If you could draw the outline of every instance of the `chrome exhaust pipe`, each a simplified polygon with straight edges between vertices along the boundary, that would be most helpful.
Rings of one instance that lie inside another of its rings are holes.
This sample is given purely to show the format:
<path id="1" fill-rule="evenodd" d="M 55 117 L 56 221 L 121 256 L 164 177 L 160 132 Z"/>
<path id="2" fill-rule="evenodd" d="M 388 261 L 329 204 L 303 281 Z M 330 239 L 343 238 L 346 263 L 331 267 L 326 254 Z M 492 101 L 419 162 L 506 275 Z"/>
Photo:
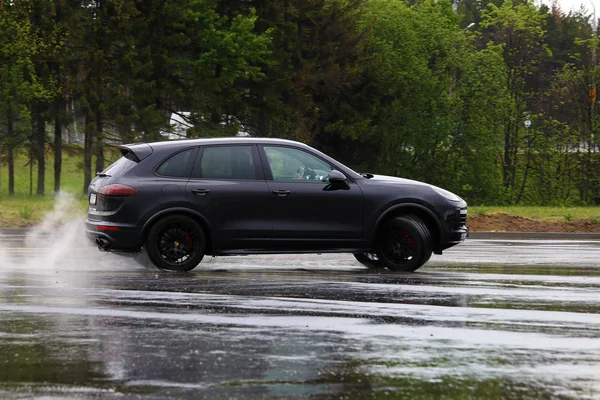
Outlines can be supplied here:
<path id="1" fill-rule="evenodd" d="M 111 243 L 107 240 L 102 238 L 96 238 L 96 243 L 99 249 L 99 250 L 108 251 L 109 251 L 111 247 Z"/>

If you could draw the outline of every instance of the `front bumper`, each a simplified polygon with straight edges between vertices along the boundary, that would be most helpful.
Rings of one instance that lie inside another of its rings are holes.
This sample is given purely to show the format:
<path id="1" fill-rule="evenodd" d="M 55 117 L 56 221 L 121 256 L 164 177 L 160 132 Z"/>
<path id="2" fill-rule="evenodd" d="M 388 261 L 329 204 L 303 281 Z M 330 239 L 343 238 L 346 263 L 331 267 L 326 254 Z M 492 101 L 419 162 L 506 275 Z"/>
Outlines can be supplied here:
<path id="1" fill-rule="evenodd" d="M 466 224 L 467 222 L 467 207 L 462 207 L 464 208 L 456 209 L 446 220 L 448 229 L 446 237 L 442 244 L 442 250 L 449 248 L 461 243 L 466 240 L 469 235 L 469 229 Z"/>
<path id="2" fill-rule="evenodd" d="M 141 231 L 137 226 L 122 224 L 117 224 L 105 221 L 101 221 L 86 219 L 85 224 L 85 232 L 88 239 L 99 247 L 99 249 L 106 251 L 139 251 L 142 243 Z"/>
<path id="3" fill-rule="evenodd" d="M 449 247 L 460 243 L 466 240 L 469 235 L 469 230 L 467 226 L 466 225 L 458 229 L 452 231 L 448 240 Z"/>

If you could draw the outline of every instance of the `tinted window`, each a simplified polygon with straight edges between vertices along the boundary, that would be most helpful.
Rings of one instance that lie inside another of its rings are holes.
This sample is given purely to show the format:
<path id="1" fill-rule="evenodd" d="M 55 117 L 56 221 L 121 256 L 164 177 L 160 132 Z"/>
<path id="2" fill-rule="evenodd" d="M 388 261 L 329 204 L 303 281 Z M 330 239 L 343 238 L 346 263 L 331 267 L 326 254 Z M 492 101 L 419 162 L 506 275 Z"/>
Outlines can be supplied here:
<path id="1" fill-rule="evenodd" d="M 157 169 L 156 172 L 160 175 L 171 177 L 179 177 L 183 178 L 186 177 L 186 169 L 191 157 L 194 153 L 196 149 L 190 149 L 175 154 L 164 161 L 160 165 Z"/>
<path id="2" fill-rule="evenodd" d="M 237 180 L 242 179 L 256 179 L 256 173 L 251 146 L 221 146 L 217 147 L 208 147 L 204 148 L 200 165 L 200 170 L 197 175 L 201 178 L 208 179 L 233 179 Z"/>
<path id="3" fill-rule="evenodd" d="M 101 172 L 104 174 L 109 175 L 112 177 L 119 177 L 132 168 L 137 164 L 134 160 L 129 159 L 125 156 L 123 156 L 103 171 Z"/>
<path id="4" fill-rule="evenodd" d="M 272 175 L 274 180 L 285 181 L 325 181 L 332 169 L 330 165 L 317 157 L 301 150 L 284 147 L 271 147 L 265 146 L 264 148 Z"/>

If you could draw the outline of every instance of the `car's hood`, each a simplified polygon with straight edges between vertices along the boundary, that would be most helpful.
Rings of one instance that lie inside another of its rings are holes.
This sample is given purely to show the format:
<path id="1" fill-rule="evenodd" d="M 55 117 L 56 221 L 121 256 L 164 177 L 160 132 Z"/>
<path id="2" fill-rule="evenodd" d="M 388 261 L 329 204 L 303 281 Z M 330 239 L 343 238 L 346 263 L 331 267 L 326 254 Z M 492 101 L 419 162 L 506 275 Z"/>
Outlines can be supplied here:
<path id="1" fill-rule="evenodd" d="M 434 192 L 436 192 L 441 197 L 461 205 L 461 207 L 466 207 L 466 202 L 461 198 L 455 194 L 443 189 L 430 184 L 418 181 L 402 178 L 380 175 L 369 174 L 369 179 L 368 180 L 369 184 L 397 187 L 404 186 L 404 187 L 408 186 L 417 187 L 421 189 L 430 188 Z"/>
<path id="2" fill-rule="evenodd" d="M 369 179 L 369 182 L 376 183 L 389 184 L 410 185 L 414 185 L 432 187 L 429 184 L 422 182 L 414 180 L 396 177 L 381 175 L 377 175 L 369 174 L 373 177 Z"/>

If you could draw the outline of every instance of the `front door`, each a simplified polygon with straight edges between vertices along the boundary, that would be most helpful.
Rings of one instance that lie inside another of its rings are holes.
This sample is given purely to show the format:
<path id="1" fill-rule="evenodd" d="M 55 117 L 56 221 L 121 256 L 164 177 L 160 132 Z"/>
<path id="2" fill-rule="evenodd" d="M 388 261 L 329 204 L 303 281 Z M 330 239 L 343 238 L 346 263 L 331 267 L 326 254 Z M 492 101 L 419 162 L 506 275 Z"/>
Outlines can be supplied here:
<path id="1" fill-rule="evenodd" d="M 345 183 L 331 184 L 328 180 L 329 172 L 334 168 L 328 162 L 305 150 L 286 146 L 273 146 L 266 145 L 261 146 L 263 162 L 266 166 L 265 174 L 270 195 L 269 206 L 271 219 L 273 226 L 273 245 L 283 250 L 284 248 L 326 249 L 350 247 L 363 238 L 363 195 L 358 185 L 349 179 Z"/>

